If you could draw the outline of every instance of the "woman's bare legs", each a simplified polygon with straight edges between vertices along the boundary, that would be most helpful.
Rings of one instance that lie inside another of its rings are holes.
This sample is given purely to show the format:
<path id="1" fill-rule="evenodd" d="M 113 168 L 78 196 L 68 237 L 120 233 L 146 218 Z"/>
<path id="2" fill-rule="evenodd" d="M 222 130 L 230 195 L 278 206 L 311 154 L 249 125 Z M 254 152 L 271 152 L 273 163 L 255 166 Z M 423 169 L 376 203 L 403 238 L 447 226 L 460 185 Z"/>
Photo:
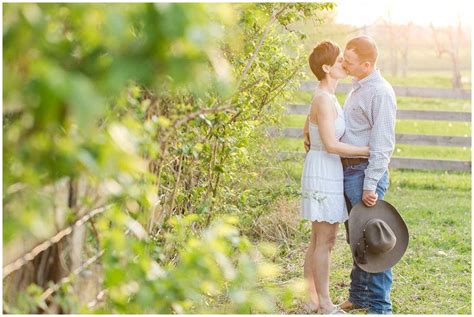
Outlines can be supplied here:
<path id="1" fill-rule="evenodd" d="M 310 307 L 317 311 L 319 308 L 319 300 L 315 285 L 313 274 L 314 261 L 313 261 L 316 244 L 316 240 L 317 238 L 314 226 L 312 226 L 311 239 L 305 256 L 304 267 L 304 276 L 308 287 L 310 298 L 309 302 L 315 307 Z"/>
<path id="2" fill-rule="evenodd" d="M 315 248 L 313 255 L 312 271 L 316 290 L 319 300 L 319 308 L 318 312 L 325 313 L 331 312 L 335 307 L 330 298 L 329 293 L 330 256 L 336 241 L 336 237 L 339 225 L 338 223 L 332 224 L 325 222 L 318 222 L 314 221 L 312 225 L 312 231 L 316 232 L 317 236 Z"/>

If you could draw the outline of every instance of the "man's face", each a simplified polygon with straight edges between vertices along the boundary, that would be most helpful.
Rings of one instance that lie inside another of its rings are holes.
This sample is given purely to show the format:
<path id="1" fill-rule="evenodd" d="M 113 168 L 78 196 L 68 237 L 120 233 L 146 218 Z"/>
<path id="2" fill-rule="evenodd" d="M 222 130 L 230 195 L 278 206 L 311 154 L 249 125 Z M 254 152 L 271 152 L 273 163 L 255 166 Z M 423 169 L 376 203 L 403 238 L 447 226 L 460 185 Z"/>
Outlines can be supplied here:
<path id="1" fill-rule="evenodd" d="M 361 62 L 359 58 L 355 52 L 351 49 L 345 49 L 344 52 L 343 56 L 344 60 L 343 63 L 343 67 L 349 75 L 357 78 L 362 76 L 366 71 L 366 67 L 365 63 Z"/>

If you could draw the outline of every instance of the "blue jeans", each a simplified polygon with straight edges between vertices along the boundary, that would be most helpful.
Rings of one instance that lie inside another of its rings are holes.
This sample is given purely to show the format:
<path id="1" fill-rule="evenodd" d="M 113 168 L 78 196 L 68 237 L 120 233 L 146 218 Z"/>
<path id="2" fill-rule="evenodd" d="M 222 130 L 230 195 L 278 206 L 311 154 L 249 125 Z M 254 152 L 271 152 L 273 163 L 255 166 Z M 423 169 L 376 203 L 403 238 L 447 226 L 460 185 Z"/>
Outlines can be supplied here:
<path id="1" fill-rule="evenodd" d="M 368 308 L 368 314 L 392 314 L 392 307 L 390 299 L 390 294 L 392 283 L 392 273 L 390 268 L 380 273 L 368 273 L 359 268 L 354 261 L 350 277 L 351 281 L 349 292 L 349 300 L 355 305 Z M 367 162 L 352 166 L 344 167 L 344 189 L 348 211 L 362 200 L 363 186 L 365 171 L 369 163 Z M 386 191 L 388 187 L 389 179 L 388 170 L 378 182 L 376 192 L 378 195 L 378 199 L 383 200 Z M 346 234 L 348 234 L 346 221 Z"/>

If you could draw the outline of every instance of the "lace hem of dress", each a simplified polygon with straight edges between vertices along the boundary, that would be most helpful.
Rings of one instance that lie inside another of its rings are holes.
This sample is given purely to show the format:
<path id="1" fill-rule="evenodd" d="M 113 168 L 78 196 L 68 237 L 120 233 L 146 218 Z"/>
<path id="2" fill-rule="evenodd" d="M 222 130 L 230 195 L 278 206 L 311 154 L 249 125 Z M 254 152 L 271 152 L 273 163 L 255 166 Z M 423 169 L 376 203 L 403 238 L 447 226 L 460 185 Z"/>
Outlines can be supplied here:
<path id="1" fill-rule="evenodd" d="M 321 222 L 326 222 L 332 224 L 339 223 L 343 223 L 349 219 L 348 215 L 341 218 L 336 218 L 330 219 L 322 217 L 323 216 L 317 217 L 319 216 L 313 217 L 307 217 L 303 216 L 302 218 L 305 220 L 311 221 L 314 222 L 314 221 Z"/>

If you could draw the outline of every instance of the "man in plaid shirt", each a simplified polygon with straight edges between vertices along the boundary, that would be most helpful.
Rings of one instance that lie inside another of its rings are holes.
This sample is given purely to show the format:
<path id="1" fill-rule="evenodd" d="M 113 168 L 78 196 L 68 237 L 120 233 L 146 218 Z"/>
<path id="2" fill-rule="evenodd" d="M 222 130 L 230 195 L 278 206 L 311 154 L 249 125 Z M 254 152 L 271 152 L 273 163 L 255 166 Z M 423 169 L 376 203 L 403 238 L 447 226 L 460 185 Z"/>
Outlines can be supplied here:
<path id="1" fill-rule="evenodd" d="M 373 39 L 367 36 L 361 36 L 348 41 L 344 53 L 344 67 L 348 74 L 353 77 L 353 86 L 344 105 L 344 110 L 346 129 L 341 141 L 350 144 L 360 146 L 369 146 L 370 150 L 369 158 L 354 157 L 341 159 L 344 171 L 344 189 L 348 211 L 361 201 L 368 207 L 374 206 L 378 198 L 383 199 L 389 183 L 388 167 L 395 144 L 396 99 L 392 86 L 382 76 L 376 66 L 377 54 L 377 47 Z M 348 310 L 359 307 L 367 307 L 369 313 L 384 314 L 392 314 L 392 307 L 390 297 L 392 282 L 392 270 L 388 269 L 380 273 L 369 273 L 362 270 L 354 262 L 351 274 L 351 283 L 349 291 L 349 299 L 341 305 L 341 309 Z"/>

